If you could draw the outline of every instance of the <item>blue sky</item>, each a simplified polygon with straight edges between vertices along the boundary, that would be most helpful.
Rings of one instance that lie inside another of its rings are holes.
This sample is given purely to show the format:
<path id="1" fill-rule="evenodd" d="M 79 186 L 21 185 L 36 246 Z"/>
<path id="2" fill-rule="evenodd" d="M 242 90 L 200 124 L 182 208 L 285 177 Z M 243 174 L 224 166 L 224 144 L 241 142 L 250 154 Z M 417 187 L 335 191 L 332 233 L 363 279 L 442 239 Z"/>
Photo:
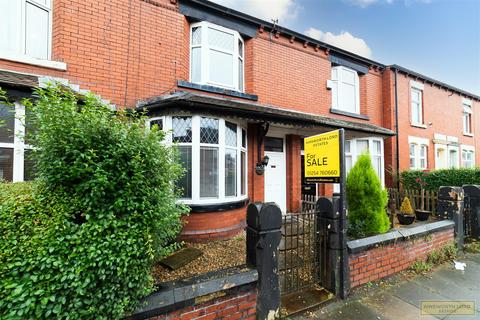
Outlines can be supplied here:
<path id="1" fill-rule="evenodd" d="M 278 18 L 281 25 L 386 64 L 397 64 L 470 92 L 480 95 L 480 0 L 321 0 L 213 0 L 219 3 L 267 20 Z"/>

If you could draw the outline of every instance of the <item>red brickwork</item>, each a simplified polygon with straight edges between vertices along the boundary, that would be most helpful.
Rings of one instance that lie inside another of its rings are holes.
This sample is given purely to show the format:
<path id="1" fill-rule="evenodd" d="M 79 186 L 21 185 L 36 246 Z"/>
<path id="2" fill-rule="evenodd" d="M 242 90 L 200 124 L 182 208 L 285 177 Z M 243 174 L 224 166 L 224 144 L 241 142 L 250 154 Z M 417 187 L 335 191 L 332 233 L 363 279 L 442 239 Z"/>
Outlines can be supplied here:
<path id="1" fill-rule="evenodd" d="M 417 260 L 425 261 L 429 253 L 445 246 L 454 240 L 454 229 L 449 229 L 430 234 L 428 237 L 420 237 L 373 248 L 357 254 L 350 254 L 349 259 L 351 288 L 355 287 L 365 283 L 383 278 L 392 275 L 408 268 Z"/>
<path id="2" fill-rule="evenodd" d="M 410 79 L 422 83 L 421 79 L 417 79 L 398 73 L 398 98 L 399 140 L 400 170 L 409 169 L 409 146 L 408 137 L 411 136 L 429 139 L 430 143 L 428 150 L 428 168 L 431 170 L 435 169 L 435 151 L 433 141 L 435 133 L 444 135 L 457 137 L 459 143 L 476 147 L 476 165 L 480 165 L 480 143 L 478 127 L 478 123 L 480 123 L 480 102 L 470 99 L 473 103 L 472 109 L 473 111 L 473 137 L 467 136 L 463 134 L 463 126 L 462 117 L 463 113 L 462 96 L 449 90 L 430 84 L 424 83 L 423 98 L 423 112 L 425 128 L 416 127 L 411 125 Z M 461 150 L 459 150 L 459 156 L 461 156 Z M 396 158 L 390 158 L 392 161 Z"/>
<path id="3" fill-rule="evenodd" d="M 209 320 L 214 319 L 237 320 L 252 320 L 256 319 L 256 289 L 253 288 L 246 291 L 243 291 L 228 293 L 224 296 L 193 306 L 186 307 L 157 317 L 150 318 L 150 320 Z"/>
<path id="4" fill-rule="evenodd" d="M 187 216 L 182 217 L 185 223 L 185 225 L 180 235 L 180 239 L 192 242 L 203 242 L 227 239 L 233 237 L 245 228 L 246 206 L 238 209 L 221 212 L 211 212 L 191 213 Z"/>

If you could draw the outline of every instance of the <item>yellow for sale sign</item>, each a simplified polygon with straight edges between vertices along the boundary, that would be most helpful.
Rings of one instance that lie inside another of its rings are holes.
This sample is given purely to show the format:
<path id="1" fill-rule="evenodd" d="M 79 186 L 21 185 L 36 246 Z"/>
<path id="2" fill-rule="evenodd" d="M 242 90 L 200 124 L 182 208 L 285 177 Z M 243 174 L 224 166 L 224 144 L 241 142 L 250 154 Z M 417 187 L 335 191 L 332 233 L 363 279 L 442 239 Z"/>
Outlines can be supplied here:
<path id="1" fill-rule="evenodd" d="M 339 130 L 329 132 L 305 138 L 304 141 L 304 155 L 305 173 L 306 183 L 312 183 L 331 182 L 336 183 L 340 183 L 340 134 Z"/>

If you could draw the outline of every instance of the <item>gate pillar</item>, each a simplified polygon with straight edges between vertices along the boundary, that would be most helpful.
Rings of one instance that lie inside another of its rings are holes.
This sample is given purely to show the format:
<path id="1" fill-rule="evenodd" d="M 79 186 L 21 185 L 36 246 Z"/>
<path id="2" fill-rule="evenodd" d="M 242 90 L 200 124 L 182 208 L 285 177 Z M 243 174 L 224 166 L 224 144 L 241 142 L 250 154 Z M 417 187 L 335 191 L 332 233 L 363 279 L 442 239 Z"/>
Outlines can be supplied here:
<path id="1" fill-rule="evenodd" d="M 463 213 L 464 199 L 464 195 L 462 187 L 457 187 L 443 186 L 439 188 L 438 197 L 437 209 L 436 213 L 439 218 L 444 220 L 449 218 L 455 222 L 455 234 L 457 245 L 458 250 L 463 249 L 464 237 L 464 218 Z"/>
<path id="2" fill-rule="evenodd" d="M 463 188 L 465 196 L 465 200 L 466 202 L 468 197 L 469 212 L 469 217 L 465 216 L 464 218 L 469 220 L 468 224 L 470 227 L 470 236 L 475 239 L 480 239 L 480 185 L 464 185 Z"/>
<path id="3" fill-rule="evenodd" d="M 258 202 L 249 204 L 247 211 L 247 244 L 246 260 L 247 266 L 256 268 L 258 272 L 257 297 L 257 305 L 256 316 L 259 320 L 279 318 L 280 311 L 280 292 L 278 270 L 278 248 L 281 238 L 281 234 L 282 214 L 280 208 L 274 203 L 263 203 Z"/>
<path id="4" fill-rule="evenodd" d="M 331 199 L 326 197 L 322 197 L 317 200 L 315 212 L 317 216 L 317 232 L 320 239 L 317 243 L 325 243 L 319 245 L 317 251 L 321 273 L 320 277 L 322 286 L 330 291 L 340 295 L 341 299 L 346 297 L 349 286 L 349 278 L 348 255 L 346 243 L 346 222 L 344 218 L 342 220 L 341 209 L 341 202 L 339 196 L 334 195 Z"/>

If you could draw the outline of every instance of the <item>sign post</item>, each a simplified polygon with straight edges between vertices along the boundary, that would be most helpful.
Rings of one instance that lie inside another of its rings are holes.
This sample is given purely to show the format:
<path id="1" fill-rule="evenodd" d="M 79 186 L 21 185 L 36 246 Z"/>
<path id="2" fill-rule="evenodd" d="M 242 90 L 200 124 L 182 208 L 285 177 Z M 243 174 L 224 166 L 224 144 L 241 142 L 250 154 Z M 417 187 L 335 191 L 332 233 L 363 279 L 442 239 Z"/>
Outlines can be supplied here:
<path id="1" fill-rule="evenodd" d="M 307 183 L 339 183 L 340 187 L 340 194 L 333 194 L 339 198 L 339 212 L 337 214 L 338 218 L 339 236 L 338 241 L 341 249 L 339 255 L 340 259 L 339 282 L 338 290 L 342 299 L 346 297 L 349 285 L 349 274 L 347 244 L 347 214 L 345 194 L 346 194 L 345 181 L 345 147 L 344 128 L 305 138 L 304 143 L 305 169 L 305 179 Z"/>

